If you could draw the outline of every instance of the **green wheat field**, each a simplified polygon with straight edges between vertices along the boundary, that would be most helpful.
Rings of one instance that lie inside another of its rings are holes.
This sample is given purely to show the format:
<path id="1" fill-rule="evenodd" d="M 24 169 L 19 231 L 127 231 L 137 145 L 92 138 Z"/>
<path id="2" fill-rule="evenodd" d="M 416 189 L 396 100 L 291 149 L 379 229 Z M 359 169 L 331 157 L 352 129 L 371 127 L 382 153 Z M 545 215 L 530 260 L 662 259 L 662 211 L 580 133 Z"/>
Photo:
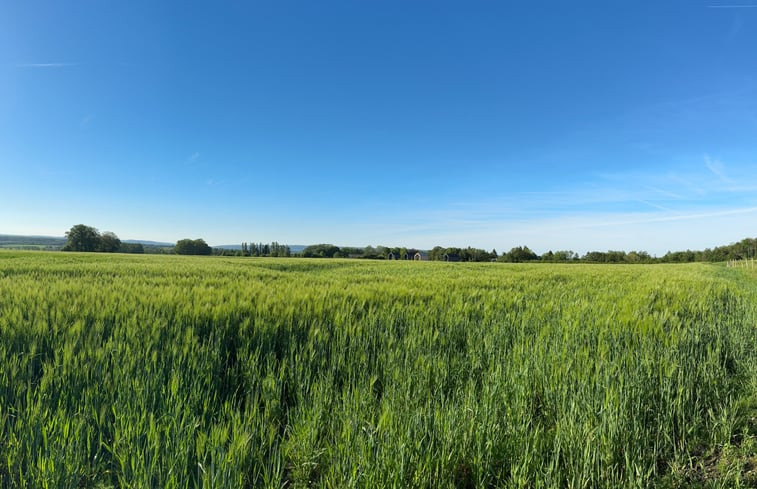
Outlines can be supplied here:
<path id="1" fill-rule="evenodd" d="M 757 280 L 746 271 L 719 264 L 661 265 L 528 265 L 120 255 L 0 251 L 0 487 L 7 488 L 352 488 L 568 488 L 753 487 L 753 428 L 746 413 L 757 390 Z"/>

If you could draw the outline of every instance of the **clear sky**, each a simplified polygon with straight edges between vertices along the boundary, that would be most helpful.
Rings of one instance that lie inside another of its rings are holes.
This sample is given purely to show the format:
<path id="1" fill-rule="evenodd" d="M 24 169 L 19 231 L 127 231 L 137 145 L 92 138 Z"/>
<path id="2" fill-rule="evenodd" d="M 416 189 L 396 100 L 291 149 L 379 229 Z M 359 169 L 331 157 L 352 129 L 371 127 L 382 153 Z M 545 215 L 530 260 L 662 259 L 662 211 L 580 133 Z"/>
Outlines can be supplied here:
<path id="1" fill-rule="evenodd" d="M 642 249 L 658 255 L 670 250 L 706 248 L 757 235 L 757 1 L 429 1 L 106 1 L 38 1 L 0 2 L 0 233 L 60 235 L 79 222 L 132 239 L 169 240 L 202 237 L 212 245 L 276 241 L 293 244 L 328 242 L 340 245 L 472 246 L 503 251 L 524 244 L 536 251 Z"/>

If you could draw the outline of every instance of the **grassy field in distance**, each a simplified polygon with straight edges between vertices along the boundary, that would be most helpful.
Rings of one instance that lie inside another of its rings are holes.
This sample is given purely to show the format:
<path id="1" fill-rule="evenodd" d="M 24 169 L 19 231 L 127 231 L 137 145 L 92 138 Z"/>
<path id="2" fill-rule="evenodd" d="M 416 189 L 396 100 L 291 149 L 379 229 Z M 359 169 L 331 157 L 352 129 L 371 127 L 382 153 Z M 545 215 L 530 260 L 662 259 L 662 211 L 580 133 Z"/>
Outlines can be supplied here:
<path id="1" fill-rule="evenodd" d="M 256 487 L 537 488 L 754 487 L 754 423 L 747 422 L 757 389 L 756 330 L 757 276 L 753 271 L 726 268 L 724 264 L 648 265 L 581 265 L 352 261 L 21 252 L 0 250 L 0 487 L 227 488 Z"/>

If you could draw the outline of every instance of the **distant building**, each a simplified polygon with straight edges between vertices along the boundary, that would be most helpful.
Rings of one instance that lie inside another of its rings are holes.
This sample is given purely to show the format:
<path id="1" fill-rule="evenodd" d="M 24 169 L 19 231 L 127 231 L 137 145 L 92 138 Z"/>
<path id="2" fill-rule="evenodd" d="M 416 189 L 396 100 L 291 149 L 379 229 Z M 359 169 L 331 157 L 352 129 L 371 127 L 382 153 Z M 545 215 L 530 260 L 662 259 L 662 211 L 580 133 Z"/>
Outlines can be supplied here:
<path id="1" fill-rule="evenodd" d="M 443 259 L 448 262 L 460 262 L 462 258 L 458 255 L 454 254 L 444 254 Z"/>
<path id="2" fill-rule="evenodd" d="M 397 254 L 393 252 L 389 252 L 386 257 L 387 260 L 400 260 L 423 261 L 427 261 L 429 258 L 427 252 L 411 249 L 401 255 Z"/>

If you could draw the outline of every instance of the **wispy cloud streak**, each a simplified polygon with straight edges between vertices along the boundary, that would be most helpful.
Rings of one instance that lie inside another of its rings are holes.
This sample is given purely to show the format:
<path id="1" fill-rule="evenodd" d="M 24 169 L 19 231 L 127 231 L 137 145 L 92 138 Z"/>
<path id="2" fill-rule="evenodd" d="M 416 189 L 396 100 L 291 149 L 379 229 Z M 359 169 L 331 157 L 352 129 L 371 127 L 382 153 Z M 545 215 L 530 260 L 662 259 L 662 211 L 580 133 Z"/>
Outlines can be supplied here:
<path id="1" fill-rule="evenodd" d="M 705 166 L 724 183 L 732 184 L 735 183 L 732 179 L 728 178 L 725 173 L 724 166 L 720 161 L 711 159 L 707 154 L 704 158 L 705 162 Z"/>
<path id="2" fill-rule="evenodd" d="M 55 63 L 32 63 L 18 64 L 17 67 L 22 68 L 60 68 L 77 66 L 79 63 L 69 63 L 57 62 Z"/>
<path id="3" fill-rule="evenodd" d="M 673 212 L 672 211 L 671 209 L 654 203 L 644 200 L 639 199 L 638 202 L 639 202 L 650 207 L 660 210 L 669 212 Z"/>
<path id="4" fill-rule="evenodd" d="M 656 216 L 648 217 L 644 217 L 636 219 L 618 220 L 590 223 L 589 227 L 600 226 L 614 226 L 636 224 L 640 224 L 681 221 L 701 219 L 734 215 L 757 213 L 757 207 L 748 207 L 750 208 L 731 209 L 718 211 L 706 212 L 682 215 Z"/>
<path id="5" fill-rule="evenodd" d="M 705 155 L 699 160 L 660 170 L 651 169 L 601 175 L 552 191 L 503 192 L 499 196 L 460 198 L 450 201 L 441 198 L 433 202 L 402 202 L 400 214 L 394 207 L 375 213 L 367 234 L 375 236 L 375 241 L 412 242 L 421 246 L 441 244 L 458 246 L 473 245 L 499 248 L 523 243 L 542 250 L 562 247 L 585 251 L 590 247 L 598 249 L 643 249 L 662 254 L 668 249 L 702 248 L 726 243 L 749 234 L 757 218 L 757 181 L 753 165 L 736 162 L 729 165 Z"/>

